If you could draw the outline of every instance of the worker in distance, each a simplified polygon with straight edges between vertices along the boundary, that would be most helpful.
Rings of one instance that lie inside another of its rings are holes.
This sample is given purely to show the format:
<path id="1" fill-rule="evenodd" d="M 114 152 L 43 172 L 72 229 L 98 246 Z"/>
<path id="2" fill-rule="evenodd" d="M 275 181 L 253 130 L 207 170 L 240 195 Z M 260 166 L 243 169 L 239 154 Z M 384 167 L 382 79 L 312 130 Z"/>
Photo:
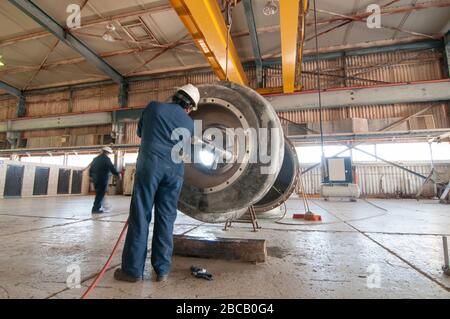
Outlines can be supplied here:
<path id="1" fill-rule="evenodd" d="M 113 150 L 109 147 L 106 146 L 101 149 L 100 153 L 92 162 L 89 167 L 89 176 L 91 180 L 95 187 L 96 194 L 94 202 L 92 209 L 92 214 L 100 214 L 105 212 L 103 206 L 104 202 L 104 198 L 108 188 L 108 183 L 110 174 L 120 177 L 119 173 L 116 169 L 108 155 L 112 154 Z"/>

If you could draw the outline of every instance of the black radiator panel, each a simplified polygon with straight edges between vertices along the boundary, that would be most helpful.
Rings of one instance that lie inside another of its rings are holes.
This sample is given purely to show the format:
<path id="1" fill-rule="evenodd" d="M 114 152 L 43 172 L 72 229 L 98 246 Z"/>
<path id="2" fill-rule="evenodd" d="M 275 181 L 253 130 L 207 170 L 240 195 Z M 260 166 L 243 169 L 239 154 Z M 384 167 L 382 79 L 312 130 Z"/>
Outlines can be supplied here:
<path id="1" fill-rule="evenodd" d="M 24 166 L 8 165 L 7 170 L 5 183 L 4 194 L 5 197 L 21 197 L 22 193 L 22 189 L 24 173 Z"/>
<path id="2" fill-rule="evenodd" d="M 48 193 L 48 186 L 49 182 L 50 168 L 46 167 L 36 167 L 35 172 L 33 195 L 47 195 Z"/>

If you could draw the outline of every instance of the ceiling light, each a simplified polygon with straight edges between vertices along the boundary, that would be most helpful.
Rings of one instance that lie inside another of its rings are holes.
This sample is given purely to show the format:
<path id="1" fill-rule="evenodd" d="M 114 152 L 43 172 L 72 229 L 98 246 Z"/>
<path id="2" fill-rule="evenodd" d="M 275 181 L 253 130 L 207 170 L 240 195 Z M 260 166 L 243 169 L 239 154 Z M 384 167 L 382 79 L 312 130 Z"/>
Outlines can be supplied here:
<path id="1" fill-rule="evenodd" d="M 106 26 L 107 31 L 103 34 L 102 38 L 106 41 L 110 42 L 114 42 L 115 40 L 115 39 L 112 34 L 116 29 L 114 25 L 114 24 L 111 23 Z"/>
<path id="2" fill-rule="evenodd" d="M 111 32 L 116 30 L 115 26 L 113 26 L 115 25 L 111 23 L 106 26 L 106 27 L 108 31 L 112 31 Z"/>
<path id="3" fill-rule="evenodd" d="M 278 6 L 275 1 L 276 0 L 269 0 L 264 7 L 263 10 L 264 15 L 268 16 L 275 15 L 278 11 Z"/>
<path id="4" fill-rule="evenodd" d="M 113 36 L 108 32 L 105 32 L 102 37 L 104 40 L 110 42 L 114 42 L 115 40 Z"/>

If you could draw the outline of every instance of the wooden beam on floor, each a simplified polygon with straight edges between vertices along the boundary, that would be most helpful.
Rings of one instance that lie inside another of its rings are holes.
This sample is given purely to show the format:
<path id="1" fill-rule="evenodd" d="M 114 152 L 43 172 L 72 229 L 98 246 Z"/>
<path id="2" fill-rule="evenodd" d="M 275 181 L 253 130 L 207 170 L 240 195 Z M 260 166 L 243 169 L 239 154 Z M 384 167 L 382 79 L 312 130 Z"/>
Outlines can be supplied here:
<path id="1" fill-rule="evenodd" d="M 174 235 L 174 255 L 186 257 L 191 257 L 211 259 L 238 260 L 248 262 L 265 262 L 267 255 L 266 240 L 260 239 L 249 239 L 219 238 L 213 239 L 206 237 L 200 237 L 180 235 Z"/>

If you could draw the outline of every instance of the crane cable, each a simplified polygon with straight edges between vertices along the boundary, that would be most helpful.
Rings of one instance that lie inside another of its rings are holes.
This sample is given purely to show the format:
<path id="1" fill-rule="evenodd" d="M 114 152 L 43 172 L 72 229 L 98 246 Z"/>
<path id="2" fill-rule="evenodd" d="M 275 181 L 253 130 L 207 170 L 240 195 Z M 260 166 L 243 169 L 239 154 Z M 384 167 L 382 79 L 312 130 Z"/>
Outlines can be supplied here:
<path id="1" fill-rule="evenodd" d="M 225 80 L 228 81 L 229 57 L 229 47 L 231 35 L 232 19 L 232 6 L 229 0 L 226 3 L 226 16 L 227 30 L 226 49 L 226 59 L 225 76 Z"/>
<path id="2" fill-rule="evenodd" d="M 321 81 L 321 73 L 319 48 L 318 35 L 318 24 L 317 19 L 316 0 L 313 0 L 314 21 L 315 37 L 316 62 L 317 82 L 318 95 L 319 103 L 319 119 L 320 131 L 321 153 L 322 173 L 322 177 L 328 176 L 328 171 L 325 164 L 324 143 L 323 120 L 322 92 Z"/>

